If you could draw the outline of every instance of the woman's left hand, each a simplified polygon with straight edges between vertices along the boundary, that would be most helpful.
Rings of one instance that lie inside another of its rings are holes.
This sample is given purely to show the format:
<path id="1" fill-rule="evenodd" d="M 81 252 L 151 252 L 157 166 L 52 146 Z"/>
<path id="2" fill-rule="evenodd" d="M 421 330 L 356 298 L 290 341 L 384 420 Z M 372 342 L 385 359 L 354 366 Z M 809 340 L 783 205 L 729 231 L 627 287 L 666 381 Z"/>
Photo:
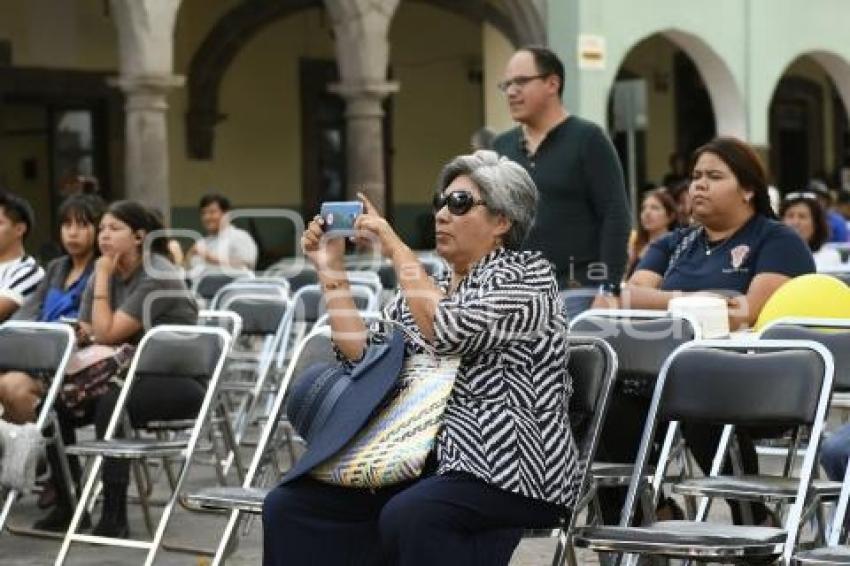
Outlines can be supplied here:
<path id="1" fill-rule="evenodd" d="M 355 229 L 358 233 L 357 238 L 359 244 L 369 246 L 379 243 L 382 255 L 391 259 L 396 252 L 406 246 L 386 220 L 380 214 L 364 193 L 358 193 L 358 197 L 364 205 L 364 213 L 359 216 L 355 223 Z"/>
<path id="2" fill-rule="evenodd" d="M 113 255 L 104 254 L 95 261 L 95 271 L 110 276 L 114 273 L 118 264 L 118 254 Z"/>

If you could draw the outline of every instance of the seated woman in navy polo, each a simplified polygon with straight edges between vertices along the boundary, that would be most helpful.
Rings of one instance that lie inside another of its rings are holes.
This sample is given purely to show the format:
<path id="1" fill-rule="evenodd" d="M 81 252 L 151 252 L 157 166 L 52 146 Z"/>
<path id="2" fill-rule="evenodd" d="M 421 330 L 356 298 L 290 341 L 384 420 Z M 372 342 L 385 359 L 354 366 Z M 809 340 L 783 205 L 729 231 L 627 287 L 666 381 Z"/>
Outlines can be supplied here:
<path id="1" fill-rule="evenodd" d="M 670 299 L 689 293 L 716 293 L 728 298 L 730 328 L 734 330 L 754 325 L 765 303 L 780 286 L 791 278 L 816 271 L 811 252 L 796 232 L 776 220 L 769 201 L 765 172 L 757 156 L 749 146 L 735 138 L 717 138 L 697 150 L 694 155 L 690 189 L 694 226 L 679 229 L 653 243 L 620 293 L 620 297 L 600 298 L 595 306 L 615 306 L 634 309 L 667 309 Z M 686 439 L 700 466 L 708 471 L 720 431 L 712 427 L 691 427 L 685 429 Z M 757 473 L 757 460 L 751 436 L 763 436 L 773 431 L 738 431 L 745 473 Z M 636 446 L 625 446 L 623 441 L 603 435 L 602 444 L 616 445 L 622 458 L 634 457 Z M 631 404 L 629 414 L 647 414 L 636 409 L 635 404 L 648 407 L 648 399 L 620 395 L 615 395 L 615 402 Z M 753 509 L 758 524 L 766 519 L 766 508 Z M 737 506 L 733 506 L 733 517 L 740 522 Z M 610 414 L 620 414 L 612 407 Z M 631 423 L 641 430 L 639 423 Z M 625 428 L 621 421 L 618 428 Z"/>

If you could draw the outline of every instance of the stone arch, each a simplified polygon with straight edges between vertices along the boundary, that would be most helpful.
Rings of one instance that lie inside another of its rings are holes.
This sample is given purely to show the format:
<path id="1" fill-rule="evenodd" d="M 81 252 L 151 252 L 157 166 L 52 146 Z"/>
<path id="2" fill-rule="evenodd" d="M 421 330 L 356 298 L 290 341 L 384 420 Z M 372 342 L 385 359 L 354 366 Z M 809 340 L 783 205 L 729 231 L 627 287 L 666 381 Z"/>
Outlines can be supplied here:
<path id="1" fill-rule="evenodd" d="M 220 18 L 206 36 L 189 64 L 187 83 L 188 109 L 185 117 L 187 153 L 190 159 L 207 160 L 213 158 L 215 126 L 227 117 L 219 111 L 219 92 L 223 78 L 232 62 L 243 47 L 263 28 L 273 22 L 302 10 L 324 6 L 322 0 L 250 0 L 239 4 Z"/>
<path id="2" fill-rule="evenodd" d="M 742 92 L 726 62 L 702 39 L 694 34 L 675 29 L 669 29 L 659 32 L 681 48 L 692 60 L 698 69 L 709 92 L 715 117 L 715 122 L 718 135 L 730 135 L 747 140 L 747 125 L 746 106 Z"/>
<path id="3" fill-rule="evenodd" d="M 324 8 L 324 0 L 246 0 L 222 16 L 209 32 L 191 59 L 187 76 L 186 151 L 190 159 L 208 160 L 213 157 L 216 125 L 228 117 L 219 111 L 219 92 L 224 75 L 240 50 L 267 25 L 302 10 L 313 8 Z M 540 11 L 527 0 L 463 0 L 410 0 L 431 4 L 477 22 L 487 21 L 498 29 L 515 45 L 530 43 L 545 43 L 545 26 Z"/>
<path id="4" fill-rule="evenodd" d="M 676 28 L 669 28 L 654 31 L 642 36 L 621 52 L 622 56 L 614 68 L 619 69 L 628 55 L 637 45 L 654 36 L 660 35 L 668 39 L 688 55 L 695 65 L 707 87 L 712 105 L 718 135 L 731 135 L 747 140 L 747 121 L 746 106 L 742 92 L 730 68 L 715 50 L 704 40 L 695 34 Z M 617 72 L 611 72 L 611 85 L 607 91 L 611 92 Z"/>
<path id="5" fill-rule="evenodd" d="M 813 63 L 834 87 L 839 102 L 833 111 L 844 113 L 844 119 L 839 120 L 835 115 L 834 127 L 841 128 L 850 116 L 850 60 L 835 52 L 823 49 L 813 49 L 791 54 L 772 82 L 767 83 L 769 96 L 763 110 L 765 117 L 765 130 L 770 164 L 776 183 L 783 189 L 793 189 L 805 185 L 813 175 L 826 175 L 828 179 L 836 172 L 834 167 L 841 166 L 845 147 L 841 134 L 834 135 L 831 140 L 827 133 L 825 110 L 833 104 L 831 91 L 824 92 L 819 80 L 789 74 L 793 67 L 804 60 Z M 782 128 L 782 107 L 792 103 L 796 109 L 803 108 L 802 121 L 795 126 Z M 792 138 L 805 139 L 806 151 L 803 155 L 795 148 L 793 139 L 789 141 L 789 133 Z M 830 163 L 825 150 L 830 144 L 836 153 L 834 162 Z M 786 130 L 784 135 L 780 134 L 781 129 Z"/>
<path id="6" fill-rule="evenodd" d="M 840 55 L 830 51 L 820 50 L 816 50 L 799 54 L 784 68 L 774 87 L 774 93 L 778 84 L 788 67 L 802 57 L 808 57 L 812 59 L 821 66 L 832 81 L 840 97 L 844 107 L 845 113 L 850 117 L 850 61 Z"/>
<path id="7" fill-rule="evenodd" d="M 491 24 L 503 34 L 516 46 L 529 42 L 531 33 L 523 20 L 527 7 L 521 11 L 508 8 L 517 2 L 513 0 L 500 0 L 499 5 L 485 0 L 465 0 L 461 2 L 454 0 L 410 0 L 431 5 L 456 14 L 477 23 L 485 21 Z"/>

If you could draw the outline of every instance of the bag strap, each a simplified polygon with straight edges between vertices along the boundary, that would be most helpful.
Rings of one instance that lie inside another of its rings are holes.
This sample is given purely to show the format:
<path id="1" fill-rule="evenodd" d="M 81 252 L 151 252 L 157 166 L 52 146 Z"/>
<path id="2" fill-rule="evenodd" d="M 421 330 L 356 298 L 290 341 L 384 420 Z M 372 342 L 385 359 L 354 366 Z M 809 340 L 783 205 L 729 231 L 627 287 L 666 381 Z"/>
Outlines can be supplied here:
<path id="1" fill-rule="evenodd" d="M 417 334 L 407 327 L 399 322 L 388 319 L 377 319 L 374 324 L 384 324 L 400 331 L 412 342 L 421 348 L 427 353 L 433 357 L 438 357 L 436 349 Z"/>
<path id="2" fill-rule="evenodd" d="M 684 252 L 688 250 L 698 237 L 700 237 L 704 231 L 704 227 L 700 226 L 692 229 L 683 236 L 676 246 L 670 258 L 666 269 L 663 275 L 664 278 L 671 272 Z"/>

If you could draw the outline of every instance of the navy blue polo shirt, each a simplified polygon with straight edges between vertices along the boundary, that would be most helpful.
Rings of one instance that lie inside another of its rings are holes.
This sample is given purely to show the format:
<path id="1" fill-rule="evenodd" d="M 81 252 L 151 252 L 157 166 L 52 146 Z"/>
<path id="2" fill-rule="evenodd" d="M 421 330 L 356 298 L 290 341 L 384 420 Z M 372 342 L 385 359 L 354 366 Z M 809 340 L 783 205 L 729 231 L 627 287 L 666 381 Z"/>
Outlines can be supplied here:
<path id="1" fill-rule="evenodd" d="M 792 277 L 815 272 L 816 268 L 811 252 L 797 233 L 783 224 L 760 215 L 756 215 L 725 241 L 710 246 L 703 230 L 695 228 L 685 228 L 676 230 L 654 242 L 644 255 L 637 268 L 653 271 L 663 277 L 661 290 L 690 292 L 699 291 L 734 291 L 742 294 L 746 293 L 753 278 L 760 273 L 774 273 Z M 681 253 L 669 272 L 668 266 L 676 248 L 694 230 L 701 231 Z"/>

